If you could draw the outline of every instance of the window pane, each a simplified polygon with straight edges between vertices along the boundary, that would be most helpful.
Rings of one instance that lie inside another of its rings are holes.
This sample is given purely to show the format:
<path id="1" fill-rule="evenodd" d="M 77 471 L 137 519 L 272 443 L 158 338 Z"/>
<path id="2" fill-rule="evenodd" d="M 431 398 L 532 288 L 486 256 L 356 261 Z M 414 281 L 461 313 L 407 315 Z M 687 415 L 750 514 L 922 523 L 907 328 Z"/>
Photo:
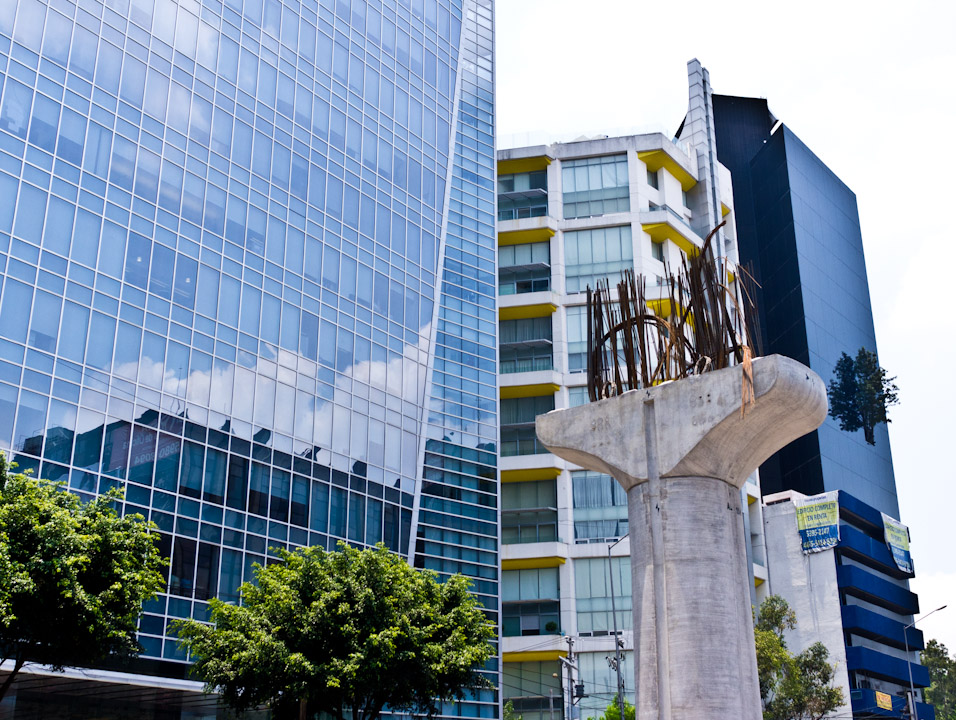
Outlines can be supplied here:
<path id="1" fill-rule="evenodd" d="M 209 448 L 206 452 L 205 467 L 203 485 L 203 500 L 222 505 L 224 499 L 227 469 L 227 454 L 218 450 Z"/>

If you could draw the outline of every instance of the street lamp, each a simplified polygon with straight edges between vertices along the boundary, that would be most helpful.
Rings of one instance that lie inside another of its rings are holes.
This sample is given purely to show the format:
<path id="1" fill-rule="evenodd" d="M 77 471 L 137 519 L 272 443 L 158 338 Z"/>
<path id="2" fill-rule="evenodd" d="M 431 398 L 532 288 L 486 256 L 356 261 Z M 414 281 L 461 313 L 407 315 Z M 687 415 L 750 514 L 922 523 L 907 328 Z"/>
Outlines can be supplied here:
<path id="1" fill-rule="evenodd" d="M 909 675 L 909 683 L 910 687 L 909 700 L 909 708 L 911 720 L 918 720 L 916 711 L 915 696 L 915 691 L 912 672 L 912 664 L 909 658 L 909 652 L 907 630 L 914 626 L 920 621 L 941 610 L 945 609 L 947 605 L 943 605 L 915 620 L 903 629 L 906 659 Z"/>
<path id="2" fill-rule="evenodd" d="M 629 533 L 625 533 L 622 537 L 608 546 L 608 561 L 614 637 L 615 651 L 615 668 L 617 676 L 617 697 L 620 714 L 620 720 L 625 720 L 625 712 L 623 696 L 622 661 L 620 650 L 622 642 L 618 635 L 615 594 L 613 576 L 613 569 L 611 553 L 613 548 L 627 537 Z"/>

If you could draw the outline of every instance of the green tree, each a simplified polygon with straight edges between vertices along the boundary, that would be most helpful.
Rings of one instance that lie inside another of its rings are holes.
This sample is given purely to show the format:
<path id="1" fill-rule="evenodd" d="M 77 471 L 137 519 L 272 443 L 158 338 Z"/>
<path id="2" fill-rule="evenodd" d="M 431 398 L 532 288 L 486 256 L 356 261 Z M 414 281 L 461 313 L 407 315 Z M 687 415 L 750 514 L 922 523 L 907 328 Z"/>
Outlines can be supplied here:
<path id="1" fill-rule="evenodd" d="M 603 716 L 600 720 L 621 720 L 621 714 L 617 699 L 616 695 L 613 701 L 608 704 Z M 624 698 L 624 720 L 635 720 L 635 706 Z"/>
<path id="2" fill-rule="evenodd" d="M 7 458 L 0 452 L 0 659 L 13 661 L 12 671 L 0 687 L 1 700 L 26 662 L 42 664 L 57 670 L 94 663 L 109 655 L 130 656 L 140 651 L 135 635 L 142 604 L 164 586 L 162 571 L 166 563 L 155 544 L 154 527 L 139 515 L 118 516 L 111 504 L 122 496 L 117 490 L 85 503 L 58 484 L 8 472 Z"/>
<path id="3" fill-rule="evenodd" d="M 925 692 L 926 701 L 935 706 L 937 720 L 956 720 L 956 655 L 951 656 L 946 646 L 931 638 L 921 654 L 921 663 L 929 669 L 931 685 Z"/>
<path id="4" fill-rule="evenodd" d="M 441 701 L 464 697 L 464 688 L 491 687 L 478 671 L 494 653 L 495 628 L 468 589 L 469 581 L 458 574 L 441 583 L 434 572 L 416 570 L 382 545 L 363 552 L 340 543 L 339 551 L 329 553 L 318 547 L 279 552 L 282 562 L 255 568 L 255 582 L 241 585 L 241 606 L 211 600 L 211 626 L 188 620 L 176 622 L 182 645 L 191 652 L 195 672 L 236 711 L 268 704 L 280 715 L 310 716 L 324 710 L 340 720 L 350 711 L 352 720 L 375 720 L 387 704 L 393 711 L 409 711 L 432 716 L 439 711 Z"/>
<path id="5" fill-rule="evenodd" d="M 765 720 L 819 720 L 844 703 L 842 689 L 832 687 L 835 672 L 828 660 L 828 650 L 818 641 L 796 656 L 787 649 L 784 635 L 786 631 L 796 627 L 796 615 L 781 596 L 769 596 L 761 605 L 755 624 L 755 639 L 759 682 Z"/>
<path id="6" fill-rule="evenodd" d="M 515 712 L 514 705 L 512 700 L 508 700 L 504 703 L 503 710 L 503 720 L 523 720 L 523 716 Z"/>
<path id="7" fill-rule="evenodd" d="M 874 429 L 877 423 L 890 423 L 887 413 L 888 407 L 898 404 L 898 388 L 895 384 L 895 378 L 887 377 L 887 371 L 879 365 L 876 354 L 861 346 L 855 359 L 842 352 L 834 368 L 833 378 L 828 385 L 828 394 L 830 405 L 830 415 L 839 420 L 841 429 L 850 433 L 863 428 L 866 442 L 875 445 Z"/>

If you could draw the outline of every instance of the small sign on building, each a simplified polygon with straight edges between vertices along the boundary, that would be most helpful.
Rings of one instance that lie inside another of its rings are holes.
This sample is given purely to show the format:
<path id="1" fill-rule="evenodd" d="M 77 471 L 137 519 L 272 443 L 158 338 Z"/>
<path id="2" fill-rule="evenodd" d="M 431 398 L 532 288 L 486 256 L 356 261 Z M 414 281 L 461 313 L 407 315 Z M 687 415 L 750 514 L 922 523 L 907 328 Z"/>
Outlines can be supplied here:
<path id="1" fill-rule="evenodd" d="M 839 541 L 839 513 L 838 492 L 834 491 L 811 496 L 793 499 L 796 510 L 797 528 L 801 537 L 802 550 L 804 554 L 822 551 L 836 547 Z"/>
<path id="2" fill-rule="evenodd" d="M 912 573 L 912 565 L 910 553 L 910 539 L 907 527 L 886 514 L 882 513 L 885 541 L 899 570 L 906 573 Z"/>
<path id="3" fill-rule="evenodd" d="M 892 702 L 892 695 L 883 692 L 875 691 L 877 708 L 891 710 L 893 709 Z"/>

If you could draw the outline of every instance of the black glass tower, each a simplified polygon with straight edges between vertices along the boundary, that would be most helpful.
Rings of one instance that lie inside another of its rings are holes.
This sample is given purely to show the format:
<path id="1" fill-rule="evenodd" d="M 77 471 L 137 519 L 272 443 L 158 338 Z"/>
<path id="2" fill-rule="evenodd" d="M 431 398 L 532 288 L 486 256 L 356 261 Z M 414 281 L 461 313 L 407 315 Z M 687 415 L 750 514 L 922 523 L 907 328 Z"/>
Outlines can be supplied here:
<path id="1" fill-rule="evenodd" d="M 854 357 L 860 347 L 877 351 L 857 205 L 854 193 L 785 125 L 776 121 L 764 99 L 714 95 L 713 100 L 718 158 L 732 173 L 740 262 L 750 264 L 761 287 L 757 292 L 761 353 L 780 353 L 802 361 L 828 382 L 842 351 Z M 838 421 L 830 418 L 818 429 L 781 450 L 759 469 L 763 495 L 792 489 L 808 495 L 839 489 L 898 519 L 899 513 L 892 461 L 886 425 L 877 426 L 875 447 L 866 443 L 862 432 L 841 432 Z"/>

